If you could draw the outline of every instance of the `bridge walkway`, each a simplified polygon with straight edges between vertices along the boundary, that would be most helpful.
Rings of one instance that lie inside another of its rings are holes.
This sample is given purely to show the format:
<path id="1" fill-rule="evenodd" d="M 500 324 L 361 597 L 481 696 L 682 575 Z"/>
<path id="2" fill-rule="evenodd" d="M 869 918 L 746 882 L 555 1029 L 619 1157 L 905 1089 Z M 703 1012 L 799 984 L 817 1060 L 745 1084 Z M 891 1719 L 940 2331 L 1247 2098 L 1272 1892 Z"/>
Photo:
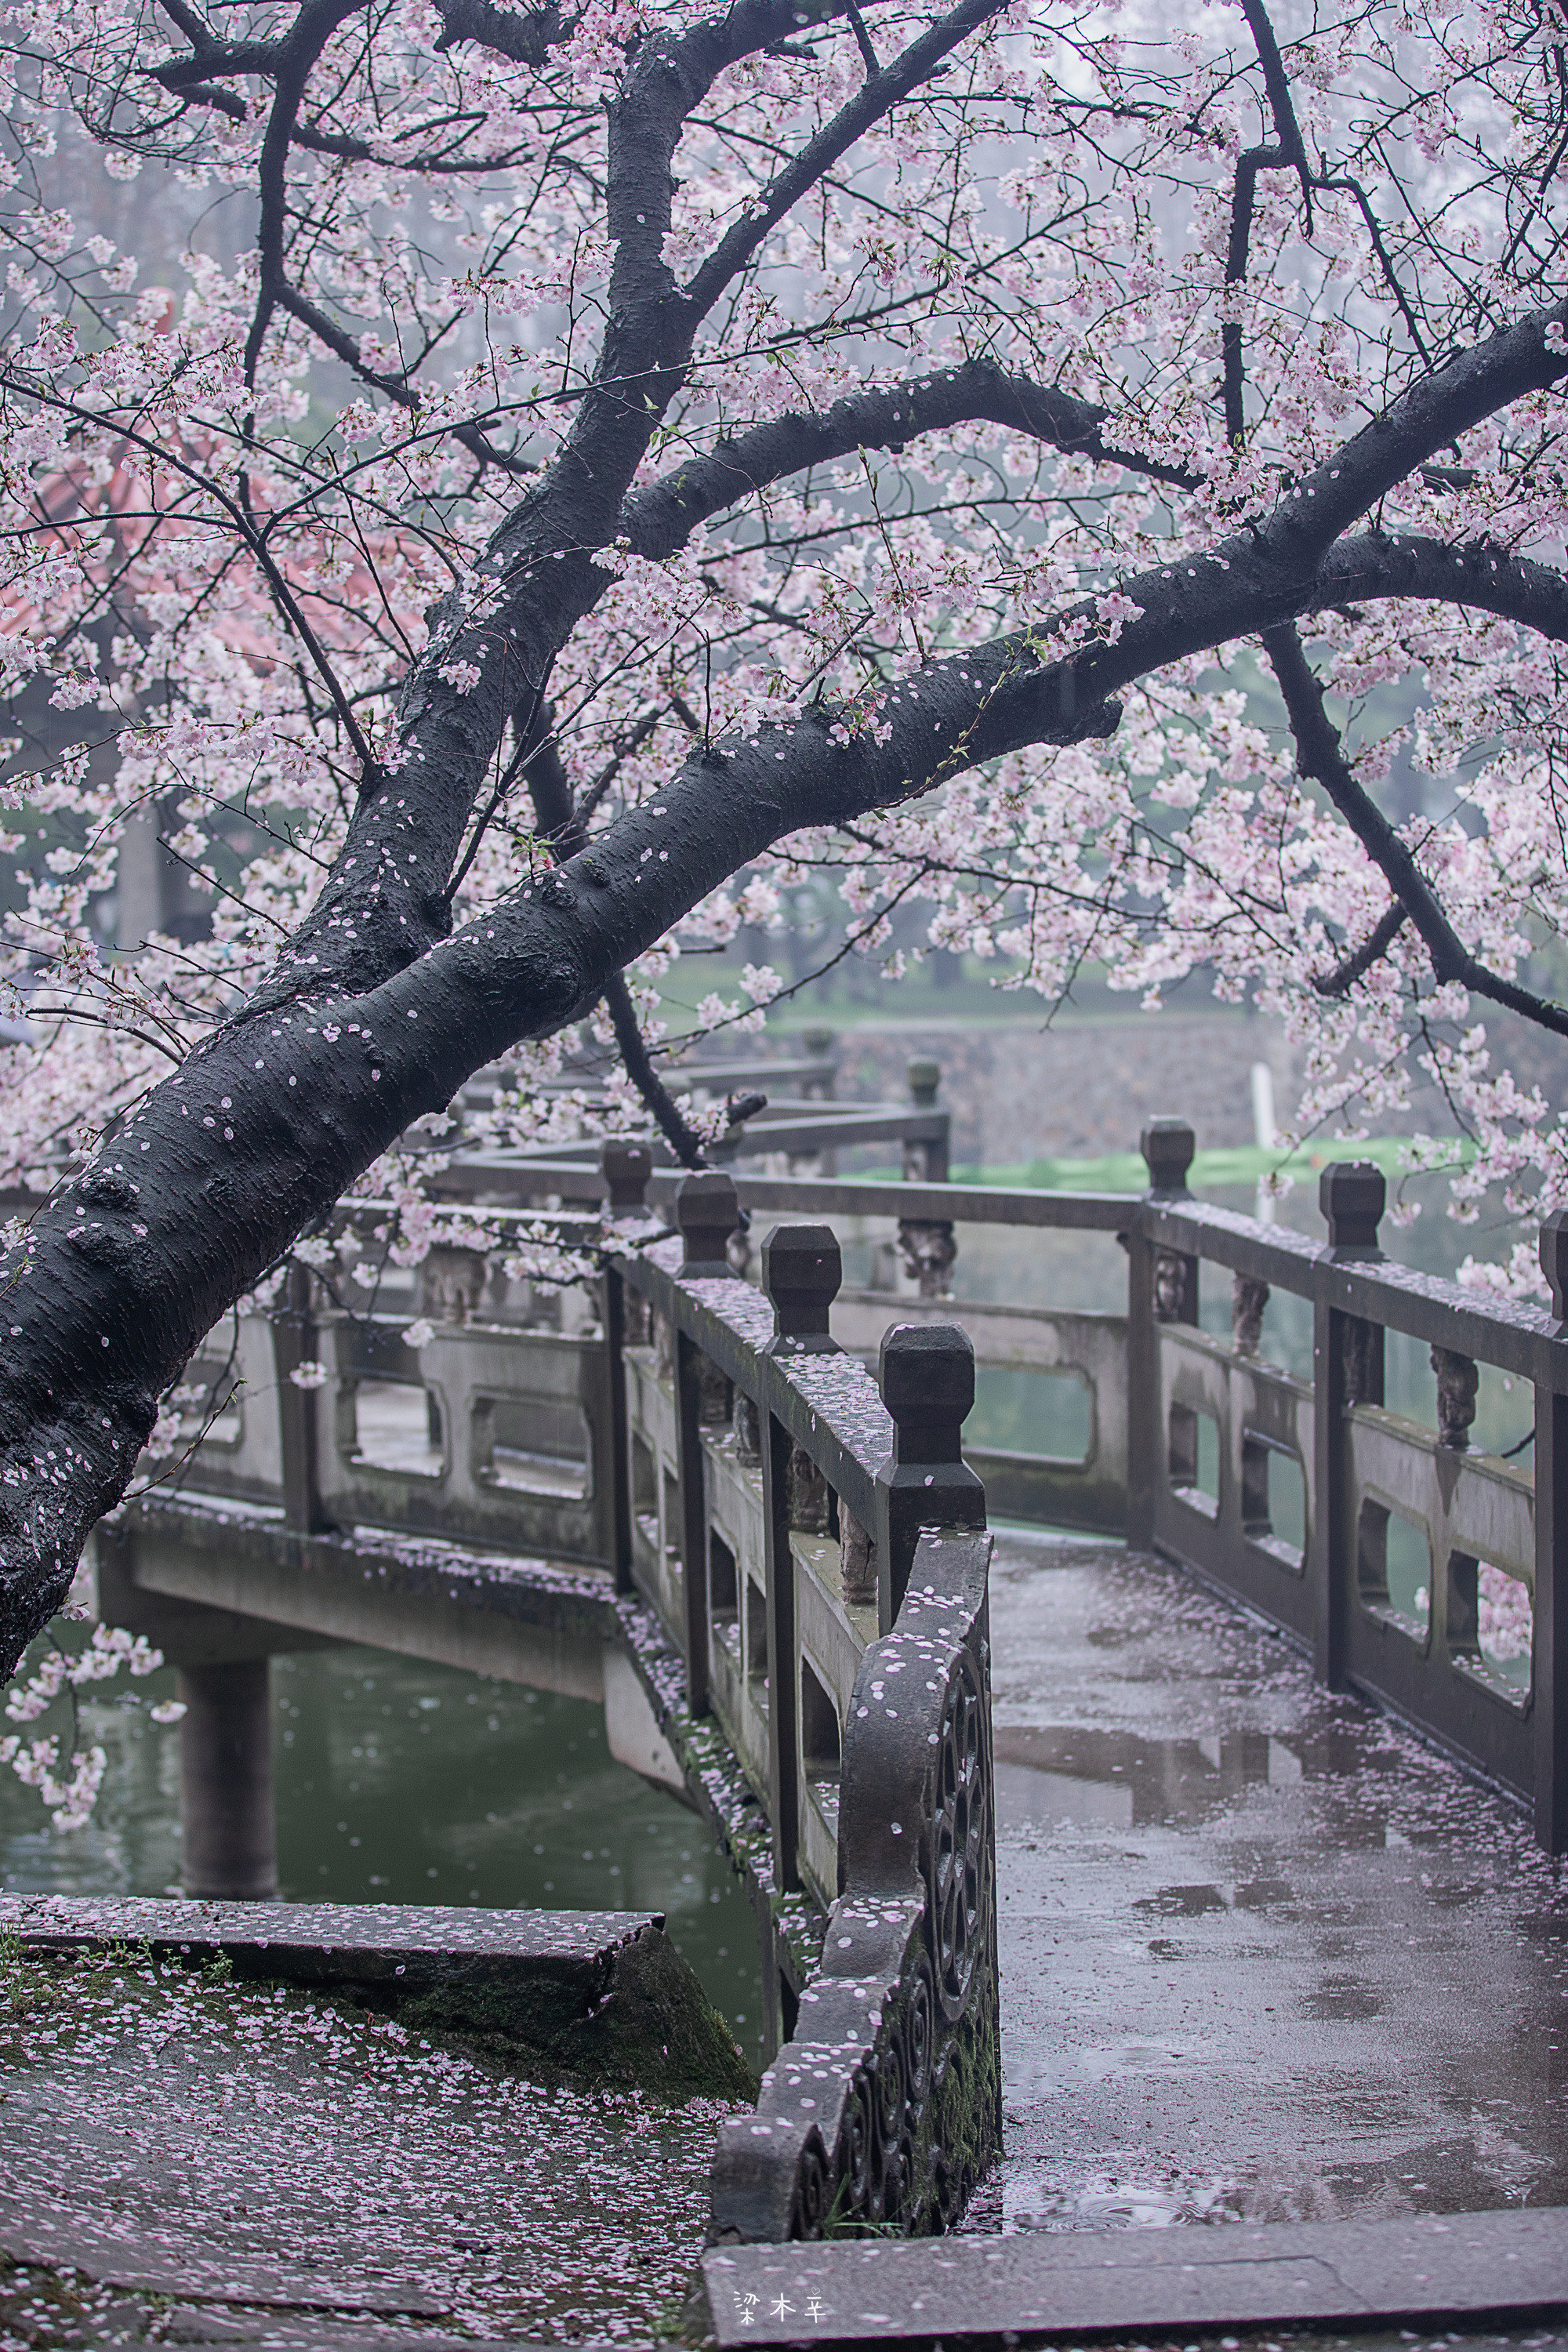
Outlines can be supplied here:
<path id="1" fill-rule="evenodd" d="M 1000 1532 L 991 1580 L 1005 2154 L 966 2228 L 1093 2229 L 1162 2222 L 1336 2221 L 1568 2202 L 1568 1890 L 1532 1838 L 1528 1816 L 1355 1698 L 1327 1694 L 1285 1639 L 1167 1565 L 1105 1544 Z"/>

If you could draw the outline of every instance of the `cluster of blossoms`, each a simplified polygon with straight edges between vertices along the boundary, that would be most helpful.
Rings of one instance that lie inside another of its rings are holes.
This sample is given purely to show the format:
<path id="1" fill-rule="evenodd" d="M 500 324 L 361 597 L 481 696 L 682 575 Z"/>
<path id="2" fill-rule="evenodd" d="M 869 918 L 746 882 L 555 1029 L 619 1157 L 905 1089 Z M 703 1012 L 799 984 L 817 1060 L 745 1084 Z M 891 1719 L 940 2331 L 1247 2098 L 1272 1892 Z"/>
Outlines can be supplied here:
<path id="1" fill-rule="evenodd" d="M 115 1679 L 122 1671 L 140 1680 L 163 1666 L 163 1655 L 141 1636 L 100 1624 L 94 1627 L 87 1646 L 72 1654 L 58 1645 L 50 1646 L 26 1676 L 10 1687 L 4 1714 L 14 1724 L 34 1723 L 62 1697 L 71 1701 L 73 1719 L 75 1694 L 85 1687 Z M 107 1766 L 106 1751 L 99 1745 L 87 1746 L 73 1738 L 68 1763 L 62 1777 L 60 1740 L 55 1734 L 26 1740 L 16 1733 L 0 1738 L 0 1764 L 8 1766 L 23 1784 L 37 1790 L 58 1830 L 78 1830 L 89 1821 Z M 181 1701 L 168 1700 L 154 1705 L 148 1710 L 153 1720 L 165 1725 L 178 1721 L 186 1710 Z"/>
<path id="2" fill-rule="evenodd" d="M 1137 579 L 1192 593 L 1369 419 L 1471 343 L 1563 297 L 1561 12 L 1512 0 L 1276 13 L 1207 6 L 1174 31 L 1142 0 L 998 5 L 790 194 L 780 166 L 831 135 L 882 65 L 942 21 L 913 0 L 841 16 L 815 6 L 719 64 L 675 142 L 671 188 L 612 226 L 615 121 L 644 49 L 708 25 L 702 0 L 592 6 L 563 26 L 516 9 L 483 40 L 409 0 L 324 26 L 271 195 L 269 43 L 305 40 L 293 8 L 268 0 L 233 65 L 215 35 L 184 60 L 149 0 L 22 0 L 0 57 L 10 321 L 0 354 L 0 656 L 15 717 L 9 853 L 19 881 L 0 960 L 20 1038 L 0 1047 L 1 1181 L 47 1179 L 268 978 L 335 872 L 366 766 L 406 787 L 410 838 L 421 821 L 409 710 L 439 688 L 458 735 L 495 723 L 495 762 L 449 880 L 453 919 L 480 926 L 557 856 L 537 779 L 551 767 L 587 842 L 658 801 L 676 769 L 819 712 L 833 749 L 874 759 L 935 671 L 972 699 L 972 729 L 1027 666 L 1123 644 L 1150 610 Z M 1424 1125 L 1412 1161 L 1451 1165 L 1455 1212 L 1531 1217 L 1568 1199 L 1568 1134 L 1542 1093 L 1510 1075 L 1507 1028 L 1407 920 L 1347 982 L 1334 977 L 1392 912 L 1387 871 L 1303 767 L 1273 677 L 1250 639 L 1233 635 L 1150 664 L 1109 732 L 971 761 L 963 726 L 933 787 L 843 825 L 804 826 L 687 910 L 626 974 L 630 1005 L 653 1045 L 690 957 L 784 928 L 807 886 L 834 892 L 849 950 L 900 971 L 908 953 L 963 952 L 1048 1008 L 1092 965 L 1149 1004 L 1196 969 L 1285 1024 L 1307 1075 L 1299 1132 Z M 1551 996 L 1568 917 L 1558 656 L 1551 633 L 1411 577 L 1410 592 L 1322 598 L 1301 622 L 1354 773 L 1471 957 Z M 602 542 L 528 556 L 565 615 L 542 680 L 519 674 L 500 602 L 529 584 L 489 559 L 595 389 L 635 247 L 644 280 L 695 298 L 723 253 L 741 256 L 709 296 Z M 1554 386 L 1504 402 L 1380 494 L 1378 541 L 1560 563 L 1568 530 L 1563 402 Z M 647 1121 L 605 1012 L 518 1053 L 480 1139 L 547 1143 Z M 795 455 L 679 514 L 685 470 L 845 402 L 882 404 L 826 457 L 803 429 Z M 395 1206 L 383 1254 L 416 1264 L 440 1230 L 423 1187 L 440 1155 L 398 1150 L 360 1189 Z M 782 989 L 772 964 L 745 962 L 739 981 L 689 993 L 699 1029 L 754 1026 Z M 259 238 L 216 249 L 207 223 L 262 188 Z M 1476 1279 L 1517 1288 L 1535 1278 L 1508 1239 Z M 1047 397 L 1081 421 L 1046 430 Z"/>

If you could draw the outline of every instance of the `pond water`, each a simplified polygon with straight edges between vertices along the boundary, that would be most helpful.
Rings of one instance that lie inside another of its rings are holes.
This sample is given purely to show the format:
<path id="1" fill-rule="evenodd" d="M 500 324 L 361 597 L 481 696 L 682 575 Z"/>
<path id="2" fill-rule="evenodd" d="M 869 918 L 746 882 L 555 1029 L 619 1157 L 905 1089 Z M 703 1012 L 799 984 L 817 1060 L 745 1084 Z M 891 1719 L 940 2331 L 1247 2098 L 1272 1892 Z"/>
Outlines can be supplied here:
<path id="1" fill-rule="evenodd" d="M 761 1973 L 755 1918 L 741 1885 L 703 1822 L 671 1794 L 649 1785 L 609 1757 L 598 1706 L 369 1649 L 340 1647 L 273 1661 L 274 1750 L 280 1892 L 284 1899 L 663 1911 L 671 1935 L 753 2065 L 762 2063 Z M 174 1694 L 168 1669 L 134 1685 L 138 1705 L 107 1696 L 82 1705 L 82 1736 L 105 1746 L 110 1760 L 94 1822 L 78 1832 L 51 1832 L 38 1796 L 0 1771 L 0 1880 L 9 1892 L 156 1895 L 178 1882 L 178 1731 L 151 1723 L 146 1705 Z"/>

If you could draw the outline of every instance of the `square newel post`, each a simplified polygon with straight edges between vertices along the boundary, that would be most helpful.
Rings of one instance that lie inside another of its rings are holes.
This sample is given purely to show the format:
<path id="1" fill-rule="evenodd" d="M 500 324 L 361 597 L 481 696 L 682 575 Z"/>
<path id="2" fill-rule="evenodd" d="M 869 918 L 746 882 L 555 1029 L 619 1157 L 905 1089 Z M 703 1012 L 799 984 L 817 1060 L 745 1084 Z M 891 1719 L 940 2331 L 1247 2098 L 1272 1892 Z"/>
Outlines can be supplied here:
<path id="1" fill-rule="evenodd" d="M 970 1337 L 956 1325 L 896 1325 L 884 1335 L 879 1368 L 883 1402 L 894 1423 L 892 1454 L 878 1474 L 877 1550 L 880 1631 L 889 1631 L 901 1606 L 921 1528 L 984 1529 L 987 1521 L 983 1481 L 962 1462 L 962 1426 L 974 1402 L 974 1356 Z"/>
<path id="2" fill-rule="evenodd" d="M 944 1183 L 949 1181 L 949 1118 L 944 1111 L 941 1134 L 905 1142 L 902 1171 L 907 1181 Z M 905 1066 L 912 1108 L 923 1111 L 937 1112 L 942 1069 L 936 1059 L 913 1058 Z"/>
<path id="3" fill-rule="evenodd" d="M 680 1497 L 688 1704 L 694 1716 L 705 1715 L 709 1708 L 708 1537 L 702 1427 L 702 1355 L 695 1341 L 679 1328 L 673 1333 L 677 1447 Z M 709 1170 L 688 1174 L 676 1195 L 676 1223 L 684 1242 L 680 1280 L 734 1279 L 727 1253 L 729 1238 L 739 1228 L 740 1211 L 733 1180 L 724 1171 Z"/>
<path id="4" fill-rule="evenodd" d="M 1568 1395 L 1552 1381 L 1542 1379 L 1535 1383 L 1535 1584 L 1532 1616 L 1532 1705 L 1534 1755 L 1534 1826 L 1538 1843 L 1552 1855 L 1568 1851 Z M 1542 1223 L 1540 1258 L 1550 1288 L 1557 1334 L 1545 1343 L 1556 1381 L 1568 1384 L 1568 1212 L 1558 1211 Z"/>
<path id="5" fill-rule="evenodd" d="M 1136 1216 L 1126 1236 L 1129 1257 L 1127 1368 L 1129 1481 L 1127 1541 L 1135 1549 L 1148 1550 L 1153 1543 L 1156 1504 L 1169 1445 L 1162 1417 L 1158 1322 L 1173 1320 L 1195 1323 L 1198 1311 L 1198 1273 L 1196 1258 L 1158 1246 L 1143 1219 Z M 1151 1180 L 1144 1196 L 1152 1203 L 1181 1202 L 1191 1198 L 1187 1179 L 1195 1150 L 1195 1134 L 1188 1121 L 1162 1116 L 1145 1123 L 1139 1145 Z"/>
<path id="6" fill-rule="evenodd" d="M 626 1288 L 623 1276 L 607 1264 L 603 1276 L 604 1325 L 607 1362 L 608 1419 L 606 1446 L 611 1490 L 609 1517 L 611 1560 L 616 1593 L 626 1594 L 633 1591 L 632 1507 L 626 1382 Z M 639 1140 L 612 1138 L 601 1145 L 600 1165 L 605 1189 L 605 1221 L 611 1225 L 646 1216 L 646 1191 L 652 1166 L 650 1147 Z"/>
<path id="7" fill-rule="evenodd" d="M 320 1336 L 312 1307 L 310 1274 L 305 1265 L 295 1264 L 289 1270 L 284 1307 L 271 1317 L 280 1439 L 281 1472 L 285 1526 L 291 1533 L 307 1534 L 321 1531 L 329 1523 L 319 1487 L 318 1415 L 316 1387 L 302 1385 L 292 1377 L 301 1365 L 319 1360 Z"/>
<path id="8" fill-rule="evenodd" d="M 921 1297 L 932 1298 L 950 1295 L 956 1254 L 954 1229 L 951 1220 L 900 1218 L 898 1239 L 906 1271 L 917 1282 Z M 945 1124 L 940 1137 L 906 1140 L 903 1152 L 903 1176 L 906 1181 L 946 1183 L 949 1180 L 949 1139 Z M 906 1065 L 912 1105 L 919 1110 L 935 1110 L 942 1067 L 936 1060 L 916 1058 Z"/>
<path id="9" fill-rule="evenodd" d="M 797 1524 L 826 1517 L 826 1496 L 813 1465 L 775 1414 L 763 1415 L 762 1438 L 768 1686 L 769 1753 L 775 1882 L 781 1893 L 799 1887 L 798 1847 L 800 1793 L 798 1648 L 795 1559 L 792 1538 Z M 776 1227 L 764 1240 L 762 1252 L 763 1289 L 774 1306 L 775 1331 L 762 1351 L 785 1364 L 806 1356 L 838 1353 L 829 1329 L 829 1312 L 842 1280 L 841 1252 L 831 1227 L 813 1223 Z"/>
<path id="10" fill-rule="evenodd" d="M 1384 1173 L 1371 1162 L 1341 1162 L 1323 1169 L 1320 1184 L 1320 1208 L 1328 1226 L 1328 1248 L 1320 1265 L 1314 1297 L 1314 1470 L 1311 1522 L 1308 1530 L 1307 1554 L 1315 1604 L 1314 1674 L 1331 1690 L 1345 1687 L 1352 1618 L 1359 1573 L 1357 1531 L 1350 1523 L 1348 1408 L 1356 1403 L 1383 1404 L 1384 1349 L 1383 1327 L 1344 1311 L 1333 1270 L 1339 1266 L 1382 1260 L 1377 1232 L 1387 1197 Z"/>

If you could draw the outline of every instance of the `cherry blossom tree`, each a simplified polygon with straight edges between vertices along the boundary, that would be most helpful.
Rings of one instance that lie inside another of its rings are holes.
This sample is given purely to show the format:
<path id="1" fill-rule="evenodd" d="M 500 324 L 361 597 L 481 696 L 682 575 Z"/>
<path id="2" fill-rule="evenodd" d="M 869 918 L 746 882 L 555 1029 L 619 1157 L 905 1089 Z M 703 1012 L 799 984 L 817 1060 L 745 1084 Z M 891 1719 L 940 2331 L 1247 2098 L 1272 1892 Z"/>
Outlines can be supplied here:
<path id="1" fill-rule="evenodd" d="M 223 1310 L 274 1276 L 353 1186 L 396 1182 L 398 1140 L 497 1056 L 515 1066 L 510 1131 L 544 1133 L 563 1037 L 618 1050 L 626 1104 L 695 1150 L 649 1057 L 655 983 L 679 954 L 773 921 L 806 877 L 837 887 L 859 952 L 886 954 L 899 911 L 1051 1003 L 1089 959 L 1148 994 L 1198 963 L 1288 1023 L 1307 1053 L 1309 1120 L 1396 1108 L 1425 1069 L 1471 1139 L 1459 1206 L 1498 1185 L 1516 1208 L 1568 1196 L 1562 1130 L 1488 1055 L 1493 1007 L 1568 1032 L 1568 1011 L 1535 982 L 1568 918 L 1559 760 L 1568 305 L 1561 260 L 1568 65 L 1557 0 L 1373 0 L 1206 6 L 1176 30 L 1141 0 L 559 0 L 17 1 L 4 36 L 7 297 L 0 353 L 0 648 L 11 705 L 9 1008 L 30 1034 L 0 1050 L 9 1179 L 48 1196 L 8 1237 L 0 1320 L 0 1649 L 12 1660 L 66 1591 L 88 1528 L 123 1490 L 190 1354 Z M 207 895 L 207 923 L 136 931 L 124 876 L 153 829 Z M 780 983 L 748 965 L 743 995 L 704 1003 L 708 1024 L 754 1020 Z"/>

